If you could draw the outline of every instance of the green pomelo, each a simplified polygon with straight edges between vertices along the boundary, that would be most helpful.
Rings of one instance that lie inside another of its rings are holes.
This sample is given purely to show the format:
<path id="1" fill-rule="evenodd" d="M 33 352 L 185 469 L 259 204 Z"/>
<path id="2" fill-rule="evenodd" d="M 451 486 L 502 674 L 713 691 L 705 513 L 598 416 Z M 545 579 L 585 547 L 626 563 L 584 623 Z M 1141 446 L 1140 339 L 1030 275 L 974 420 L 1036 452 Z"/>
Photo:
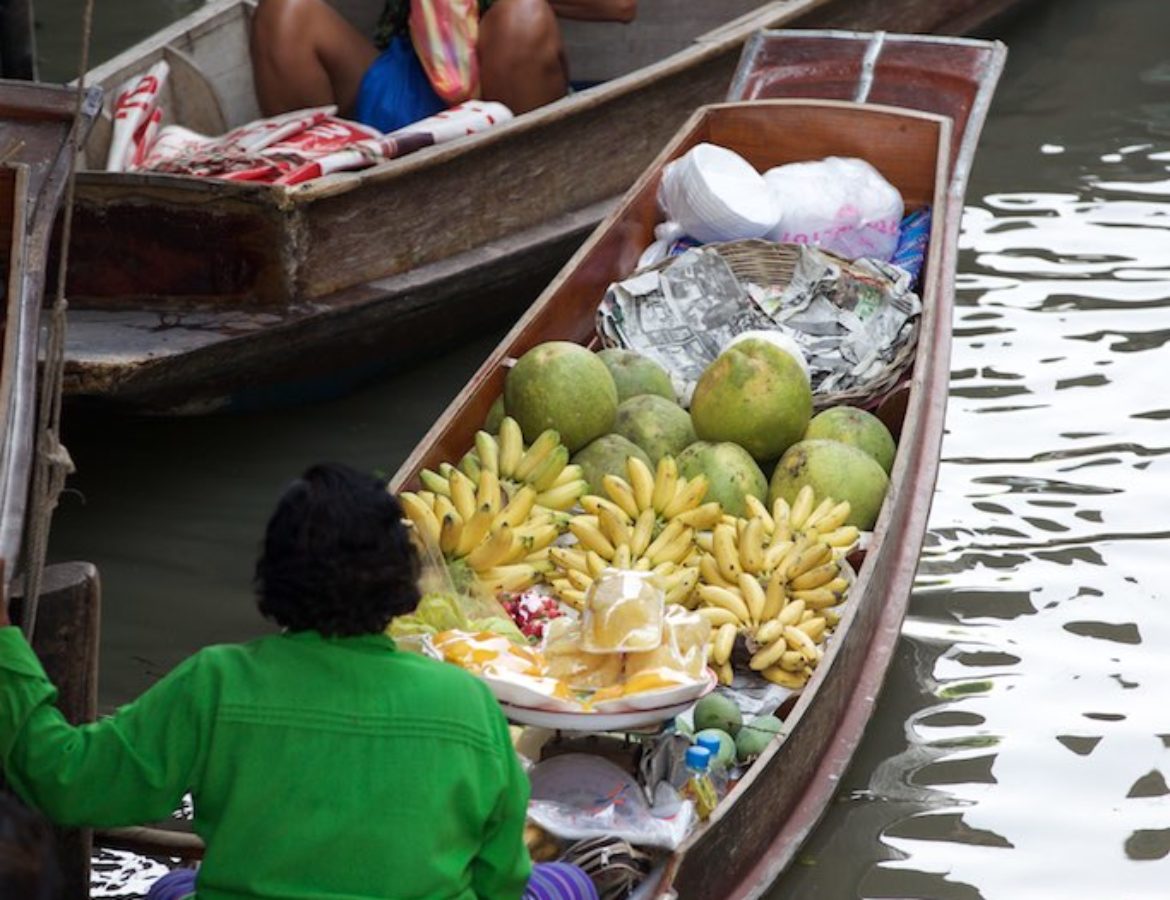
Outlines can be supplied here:
<path id="1" fill-rule="evenodd" d="M 506 414 L 505 409 L 504 398 L 502 394 L 498 396 L 489 409 L 482 427 L 484 431 L 492 435 L 498 434 L 501 423 Z"/>
<path id="2" fill-rule="evenodd" d="M 800 489 L 806 484 L 812 487 L 818 499 L 830 497 L 837 501 L 848 500 L 852 507 L 847 522 L 863 530 L 871 530 L 877 518 L 889 484 L 888 476 L 880 464 L 865 452 L 851 445 L 831 440 L 806 440 L 793 445 L 781 458 L 771 478 L 768 500 L 770 506 L 778 496 L 792 503 Z"/>
<path id="3" fill-rule="evenodd" d="M 742 763 L 747 762 L 762 754 L 776 734 L 782 730 L 783 724 L 776 716 L 766 715 L 756 717 L 742 726 L 735 739 L 738 761 Z"/>
<path id="4" fill-rule="evenodd" d="M 758 461 L 776 458 L 802 437 L 812 415 L 812 397 L 810 387 L 798 362 L 791 356 L 770 343 L 759 339 L 748 339 L 729 347 L 706 368 L 700 377 L 691 400 L 691 415 L 697 436 L 704 441 L 729 441 L 740 445 Z"/>
<path id="5" fill-rule="evenodd" d="M 708 728 L 700 731 L 694 735 L 694 743 L 698 744 L 701 737 L 715 737 L 720 743 L 718 752 L 712 761 L 712 765 L 726 769 L 731 767 L 735 762 L 737 757 L 737 750 L 735 740 L 729 733 L 718 728 Z"/>
<path id="6" fill-rule="evenodd" d="M 571 462 L 582 467 L 584 477 L 589 483 L 590 493 L 606 496 L 602 486 L 602 479 L 605 474 L 612 474 L 623 478 L 627 477 L 627 459 L 631 456 L 635 456 L 642 460 L 652 471 L 654 468 L 645 452 L 626 438 L 617 434 L 607 434 L 591 442 L 572 457 Z"/>
<path id="7" fill-rule="evenodd" d="M 896 444 L 892 435 L 882 420 L 871 413 L 853 406 L 836 406 L 824 410 L 812 418 L 804 434 L 804 440 L 823 439 L 834 440 L 854 446 L 864 451 L 876 460 L 888 474 L 892 467 L 896 450 Z"/>
<path id="8" fill-rule="evenodd" d="M 667 455 L 677 456 L 688 446 L 697 440 L 688 413 L 674 402 L 656 394 L 642 394 L 623 401 L 618 406 L 613 431 L 625 437 L 643 449 L 651 461 L 652 471 L 662 456 Z"/>
<path id="9" fill-rule="evenodd" d="M 608 368 L 615 382 L 620 402 L 635 396 L 649 394 L 660 396 L 672 401 L 677 399 L 669 373 L 656 361 L 630 350 L 619 348 L 607 348 L 597 352 L 597 357 L 603 361 Z"/>
<path id="10" fill-rule="evenodd" d="M 701 474 L 705 475 L 709 486 L 703 502 L 718 500 L 726 514 L 743 517 L 747 515 L 746 496 L 750 494 L 763 501 L 767 495 L 768 483 L 765 474 L 749 453 L 743 448 L 731 442 L 713 443 L 699 440 L 686 448 L 676 459 L 680 474 L 689 479 Z"/>
<path id="11" fill-rule="evenodd" d="M 553 341 L 537 345 L 522 356 L 506 375 L 504 397 L 507 411 L 520 424 L 525 440 L 530 442 L 547 429 L 555 429 L 571 453 L 611 430 L 618 402 L 616 387 L 607 367 L 592 351 L 571 342 Z"/>
<path id="12" fill-rule="evenodd" d="M 739 731 L 742 724 L 742 712 L 731 698 L 719 693 L 711 693 L 698 700 L 694 708 L 693 719 L 696 733 L 708 729 L 718 729 L 734 737 Z"/>

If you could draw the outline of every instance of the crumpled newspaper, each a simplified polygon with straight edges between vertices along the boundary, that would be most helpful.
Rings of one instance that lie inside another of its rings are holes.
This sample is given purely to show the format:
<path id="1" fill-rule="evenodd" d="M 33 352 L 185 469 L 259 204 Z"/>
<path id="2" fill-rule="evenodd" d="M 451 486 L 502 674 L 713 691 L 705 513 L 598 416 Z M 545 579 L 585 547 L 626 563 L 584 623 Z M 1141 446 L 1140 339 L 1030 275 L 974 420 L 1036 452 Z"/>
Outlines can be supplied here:
<path id="1" fill-rule="evenodd" d="M 713 247 L 690 249 L 662 268 L 636 274 L 609 287 L 596 313 L 596 329 L 604 345 L 624 347 L 656 360 L 670 372 L 683 405 L 688 405 L 699 376 L 735 335 L 748 330 L 777 330 L 790 336 L 806 354 L 814 396 L 861 388 L 884 372 L 905 344 L 916 342 L 922 302 L 911 289 L 911 276 L 902 269 L 874 260 L 847 261 L 803 244 L 788 285 L 761 285 L 739 282 L 725 259 Z"/>

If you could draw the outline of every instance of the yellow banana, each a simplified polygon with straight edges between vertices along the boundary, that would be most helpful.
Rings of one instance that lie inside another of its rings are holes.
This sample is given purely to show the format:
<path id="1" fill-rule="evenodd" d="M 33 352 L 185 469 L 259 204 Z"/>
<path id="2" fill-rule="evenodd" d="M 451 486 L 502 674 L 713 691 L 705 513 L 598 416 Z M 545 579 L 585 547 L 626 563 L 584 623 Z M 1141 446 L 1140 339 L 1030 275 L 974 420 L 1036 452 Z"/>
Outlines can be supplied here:
<path id="1" fill-rule="evenodd" d="M 631 520 L 636 519 L 640 511 L 633 489 L 624 479 L 612 474 L 607 474 L 602 477 L 602 487 L 614 503 L 618 505 Z"/>
<path id="2" fill-rule="evenodd" d="M 826 620 L 822 617 L 818 616 L 814 617 L 795 626 L 805 633 L 816 643 L 820 643 L 823 639 L 825 635 L 827 626 Z"/>
<path id="3" fill-rule="evenodd" d="M 712 641 L 712 661 L 718 665 L 726 663 L 730 658 L 736 636 L 738 632 L 736 625 L 728 623 L 719 627 Z"/>
<path id="4" fill-rule="evenodd" d="M 851 512 L 851 504 L 847 501 L 840 501 L 831 507 L 829 511 L 820 517 L 811 520 L 808 527 L 815 528 L 819 534 L 827 535 L 844 526 Z"/>
<path id="5" fill-rule="evenodd" d="M 443 517 L 440 528 L 439 545 L 441 552 L 446 556 L 453 554 L 458 544 L 463 522 L 456 513 L 452 512 Z"/>
<path id="6" fill-rule="evenodd" d="M 481 574 L 478 579 L 479 583 L 492 593 L 522 591 L 536 583 L 542 577 L 539 569 L 529 564 L 514 564 L 494 567 Z"/>
<path id="7" fill-rule="evenodd" d="M 776 619 L 771 619 L 760 626 L 755 633 L 754 638 L 757 644 L 761 646 L 773 643 L 782 638 L 784 625 Z"/>
<path id="8" fill-rule="evenodd" d="M 585 549 L 594 551 L 607 560 L 612 560 L 615 553 L 615 547 L 601 531 L 597 525 L 589 521 L 584 517 L 577 517 L 570 521 L 569 529 Z"/>
<path id="9" fill-rule="evenodd" d="M 709 485 L 706 476 L 700 474 L 690 479 L 678 479 L 674 495 L 666 504 L 662 511 L 662 515 L 668 519 L 698 506 L 706 495 Z"/>
<path id="10" fill-rule="evenodd" d="M 559 433 L 552 429 L 547 429 L 538 436 L 524 453 L 516 466 L 514 473 L 514 479 L 522 481 L 527 481 L 546 458 L 560 443 Z"/>
<path id="11" fill-rule="evenodd" d="M 459 463 L 458 470 L 462 472 L 470 478 L 473 482 L 477 482 L 481 469 L 478 459 L 473 451 L 465 454 Z"/>
<path id="12" fill-rule="evenodd" d="M 513 531 L 509 526 L 503 525 L 490 532 L 488 538 L 472 549 L 467 555 L 466 560 L 469 566 L 477 572 L 484 572 L 505 561 L 513 547 Z"/>
<path id="13" fill-rule="evenodd" d="M 841 597 L 825 587 L 815 588 L 815 589 L 791 592 L 792 599 L 802 601 L 807 609 L 820 610 L 836 605 L 841 602 Z"/>
<path id="14" fill-rule="evenodd" d="M 711 531 L 706 531 L 696 534 L 695 542 L 698 549 L 709 554 L 713 554 L 713 535 Z M 699 527 L 693 525 L 691 527 Z"/>
<path id="15" fill-rule="evenodd" d="M 653 551 L 649 547 L 645 555 L 650 559 L 651 563 L 656 565 L 663 562 L 678 563 L 686 556 L 692 546 L 693 530 L 684 527 L 677 537 Z"/>
<path id="16" fill-rule="evenodd" d="M 632 557 L 630 551 L 629 545 L 625 543 L 621 543 L 615 547 L 615 551 L 611 563 L 614 568 L 621 569 L 630 569 L 632 566 Z"/>
<path id="17" fill-rule="evenodd" d="M 810 636 L 795 626 L 785 626 L 784 631 L 785 640 L 789 648 L 803 653 L 810 664 L 820 658 L 821 652 Z"/>
<path id="18" fill-rule="evenodd" d="M 840 575 L 822 587 L 825 589 L 831 591 L 838 596 L 839 599 L 844 597 L 848 590 L 851 583 L 849 579 L 839 574 Z"/>
<path id="19" fill-rule="evenodd" d="M 684 567 L 681 571 L 681 578 L 667 591 L 666 598 L 667 603 L 675 603 L 692 609 L 694 598 L 694 591 L 699 579 L 698 570 L 692 567 Z"/>
<path id="20" fill-rule="evenodd" d="M 599 510 L 598 517 L 599 529 L 615 548 L 621 545 L 629 545 L 632 537 L 632 531 L 624 513 L 616 513 L 608 507 L 603 507 Z"/>
<path id="21" fill-rule="evenodd" d="M 722 519 L 722 505 L 717 501 L 709 501 L 672 517 L 697 530 L 710 529 Z"/>
<path id="22" fill-rule="evenodd" d="M 760 519 L 763 523 L 765 533 L 771 535 L 775 528 L 775 523 L 772 516 L 763 502 L 753 494 L 746 494 L 744 498 L 748 519 Z"/>
<path id="23" fill-rule="evenodd" d="M 647 556 L 653 559 L 660 550 L 672 542 L 681 534 L 689 531 L 686 526 L 672 519 L 660 533 L 648 546 L 643 555 Z"/>
<path id="24" fill-rule="evenodd" d="M 705 583 L 725 587 L 732 587 L 736 585 L 733 582 L 727 581 L 723 576 L 714 557 L 708 554 L 704 554 L 699 561 L 699 572 L 702 579 Z"/>
<path id="25" fill-rule="evenodd" d="M 765 591 L 765 601 L 761 616 L 761 620 L 765 621 L 773 619 L 781 612 L 786 602 L 785 585 L 782 573 L 774 571 L 768 581 Z"/>
<path id="26" fill-rule="evenodd" d="M 793 600 L 785 605 L 775 619 L 785 628 L 797 624 L 800 620 L 806 608 L 804 601 L 800 600 Z"/>
<path id="27" fill-rule="evenodd" d="M 773 540 L 764 551 L 764 557 L 763 570 L 767 572 L 773 572 L 779 567 L 782 561 L 792 549 L 794 545 L 793 541 L 785 540 L 777 541 Z"/>
<path id="28" fill-rule="evenodd" d="M 551 523 L 543 523 L 529 522 L 513 530 L 524 556 L 540 551 L 551 545 L 560 534 L 558 527 Z"/>
<path id="29" fill-rule="evenodd" d="M 830 497 L 826 497 L 819 502 L 806 518 L 803 526 L 805 530 L 818 530 L 817 525 L 818 521 L 826 516 L 834 507 L 837 503 Z"/>
<path id="30" fill-rule="evenodd" d="M 729 687 L 734 681 L 734 671 L 730 662 L 727 662 L 717 667 L 716 673 L 719 683 Z"/>
<path id="31" fill-rule="evenodd" d="M 634 495 L 636 508 L 640 510 L 653 508 L 653 500 L 655 477 L 647 465 L 635 456 L 629 456 L 626 465 L 630 486 Z"/>
<path id="32" fill-rule="evenodd" d="M 419 474 L 419 479 L 422 486 L 437 495 L 450 496 L 450 488 L 447 478 L 429 469 L 423 469 Z"/>
<path id="33" fill-rule="evenodd" d="M 728 588 L 700 584 L 696 590 L 701 600 L 707 604 L 717 606 L 728 610 L 735 614 L 739 621 L 745 625 L 750 622 L 750 613 L 744 601 L 738 592 Z"/>
<path id="34" fill-rule="evenodd" d="M 441 495 L 434 495 L 434 499 L 431 505 L 433 511 L 437 519 L 441 524 L 443 519 L 449 515 L 459 516 L 452 502 L 448 497 Z"/>
<path id="35" fill-rule="evenodd" d="M 664 455 L 658 462 L 652 497 L 652 506 L 656 512 L 662 513 L 667 505 L 674 497 L 679 474 L 676 462 L 672 456 Z"/>
<path id="36" fill-rule="evenodd" d="M 588 569 L 586 553 L 577 549 L 561 547 L 551 547 L 549 557 L 559 569 L 566 571 L 573 570 L 588 574 Z"/>
<path id="37" fill-rule="evenodd" d="M 839 572 L 839 566 L 834 560 L 805 571 L 797 576 L 789 578 L 789 590 L 808 590 L 820 587 L 834 580 Z"/>
<path id="38" fill-rule="evenodd" d="M 713 629 L 721 626 L 725 624 L 732 624 L 737 626 L 742 622 L 734 613 L 727 609 L 716 606 L 703 606 L 696 610 L 697 614 L 707 619 L 710 623 Z"/>
<path id="39" fill-rule="evenodd" d="M 499 429 L 498 440 L 498 470 L 501 477 L 512 479 L 515 475 L 515 471 L 524 452 L 523 437 L 521 429 L 518 423 L 514 418 L 507 416 L 502 421 Z"/>
<path id="40" fill-rule="evenodd" d="M 498 475 L 489 469 L 481 469 L 476 495 L 476 505 L 480 508 L 489 508 L 493 515 L 499 510 L 501 497 L 501 493 Z"/>
<path id="41" fill-rule="evenodd" d="M 749 612 L 749 620 L 752 625 L 757 625 L 760 621 L 766 605 L 765 592 L 755 575 L 745 572 L 741 572 L 738 581 L 738 587 Z"/>
<path id="42" fill-rule="evenodd" d="M 586 549 L 586 560 L 588 571 L 592 578 L 597 579 L 605 569 L 609 566 L 609 562 L 594 550 Z"/>
<path id="43" fill-rule="evenodd" d="M 763 670 L 760 674 L 767 680 L 779 686 L 794 690 L 799 690 L 806 684 L 806 679 L 800 675 L 786 671 L 777 666 Z"/>
<path id="44" fill-rule="evenodd" d="M 850 548 L 860 539 L 860 531 L 856 526 L 850 525 L 843 525 L 823 535 L 823 540 L 832 547 L 837 548 Z"/>
<path id="45" fill-rule="evenodd" d="M 632 554 L 636 557 L 643 556 L 649 545 L 653 535 L 653 530 L 656 520 L 656 516 L 653 508 L 648 506 L 639 513 L 629 541 Z"/>
<path id="46" fill-rule="evenodd" d="M 798 673 L 802 671 L 807 664 L 804 654 L 800 651 L 786 650 L 781 656 L 778 663 L 779 667 L 789 672 Z"/>
<path id="47" fill-rule="evenodd" d="M 559 599 L 567 603 L 571 606 L 578 610 L 584 610 L 586 603 L 586 592 L 581 590 L 573 589 L 567 589 L 562 591 L 558 595 Z"/>
<path id="48" fill-rule="evenodd" d="M 569 570 L 567 573 L 570 588 L 587 591 L 591 585 L 593 580 L 586 574 L 576 570 Z"/>
<path id="49" fill-rule="evenodd" d="M 815 568 L 829 562 L 832 558 L 832 549 L 822 541 L 815 540 L 805 546 L 788 565 L 785 573 L 790 583 Z"/>
<path id="50" fill-rule="evenodd" d="M 448 477 L 451 499 L 458 513 L 466 523 L 476 511 L 476 487 L 472 480 L 461 471 L 453 470 Z"/>
<path id="51" fill-rule="evenodd" d="M 563 468 L 553 484 L 554 488 L 576 481 L 584 479 L 584 473 L 583 468 L 579 465 L 570 463 Z"/>
<path id="52" fill-rule="evenodd" d="M 588 482 L 583 479 L 552 487 L 538 494 L 535 502 L 540 506 L 556 510 L 566 510 L 571 508 L 576 502 L 588 489 Z"/>
<path id="53" fill-rule="evenodd" d="M 792 530 L 797 531 L 803 529 L 805 521 L 812 511 L 815 498 L 814 490 L 808 485 L 804 485 L 798 492 L 796 497 L 792 504 L 789 516 L 789 523 Z"/>
<path id="54" fill-rule="evenodd" d="M 764 530 L 764 521 L 759 518 L 754 518 L 747 521 L 739 543 L 739 558 L 744 570 L 750 573 L 760 573 L 764 571 L 765 557 L 763 544 Z"/>
<path id="55" fill-rule="evenodd" d="M 783 497 L 777 497 L 773 502 L 771 513 L 774 522 L 773 541 L 778 539 L 785 540 L 791 539 L 792 528 L 790 523 L 791 507 Z"/>
<path id="56" fill-rule="evenodd" d="M 788 649 L 785 641 L 779 640 L 765 646 L 754 654 L 749 661 L 749 667 L 754 671 L 760 671 L 770 668 L 778 663 L 782 655 Z"/>
<path id="57" fill-rule="evenodd" d="M 475 451 L 479 461 L 481 470 L 487 470 L 498 476 L 499 472 L 499 448 L 496 438 L 485 431 L 479 430 L 474 437 Z"/>
<path id="58" fill-rule="evenodd" d="M 538 493 L 535 488 L 530 485 L 525 484 L 516 491 L 508 502 L 500 511 L 493 522 L 493 527 L 504 525 L 515 528 L 527 521 L 537 500 Z"/>
<path id="59" fill-rule="evenodd" d="M 490 530 L 494 515 L 490 508 L 484 506 L 474 512 L 471 517 L 465 519 L 463 525 L 455 552 L 457 556 L 466 556 L 484 540 Z"/>
<path id="60" fill-rule="evenodd" d="M 724 579 L 734 584 L 738 578 L 741 568 L 735 543 L 735 530 L 733 526 L 721 523 L 715 527 L 713 534 L 713 554 Z"/>
<path id="61" fill-rule="evenodd" d="M 840 613 L 835 609 L 825 609 L 821 611 L 821 616 L 826 620 L 826 628 L 836 628 L 840 621 Z"/>
<path id="62" fill-rule="evenodd" d="M 418 495 L 411 492 L 404 492 L 399 495 L 399 500 L 405 514 L 414 525 L 425 544 L 432 545 L 438 545 L 440 537 L 440 524 L 431 506 L 425 503 Z"/>
<path id="63" fill-rule="evenodd" d="M 555 485 L 561 473 L 568 466 L 570 455 L 568 450 L 562 443 L 558 445 L 546 456 L 544 460 L 534 471 L 528 480 L 538 492 L 548 490 Z"/>

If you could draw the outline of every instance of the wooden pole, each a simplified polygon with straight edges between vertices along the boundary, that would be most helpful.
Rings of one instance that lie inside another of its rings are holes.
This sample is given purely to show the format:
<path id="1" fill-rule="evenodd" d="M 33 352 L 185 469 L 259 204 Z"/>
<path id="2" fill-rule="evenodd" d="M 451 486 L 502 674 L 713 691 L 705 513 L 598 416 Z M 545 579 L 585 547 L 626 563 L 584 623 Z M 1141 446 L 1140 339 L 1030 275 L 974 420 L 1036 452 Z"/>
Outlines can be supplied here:
<path id="1" fill-rule="evenodd" d="M 4 78 L 34 81 L 38 80 L 34 18 L 32 0 L 0 0 L 0 73 Z"/>

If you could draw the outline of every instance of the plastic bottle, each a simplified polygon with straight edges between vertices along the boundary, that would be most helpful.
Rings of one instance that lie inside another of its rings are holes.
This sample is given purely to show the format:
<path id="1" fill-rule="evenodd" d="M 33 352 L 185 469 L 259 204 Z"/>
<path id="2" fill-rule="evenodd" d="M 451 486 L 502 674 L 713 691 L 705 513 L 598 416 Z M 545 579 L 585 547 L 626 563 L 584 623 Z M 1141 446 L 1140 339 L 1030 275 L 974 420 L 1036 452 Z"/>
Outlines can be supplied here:
<path id="1" fill-rule="evenodd" d="M 718 803 L 718 797 L 709 773 L 711 754 L 706 747 L 695 745 L 686 749 L 685 762 L 688 777 L 681 793 L 693 802 L 699 819 L 706 820 Z"/>
<path id="2" fill-rule="evenodd" d="M 726 766 L 722 765 L 718 758 L 722 746 L 718 737 L 711 735 L 702 735 L 696 739 L 696 745 L 708 749 L 709 755 L 708 773 L 717 795 L 720 799 L 725 796 L 729 788 L 729 773 Z"/>

